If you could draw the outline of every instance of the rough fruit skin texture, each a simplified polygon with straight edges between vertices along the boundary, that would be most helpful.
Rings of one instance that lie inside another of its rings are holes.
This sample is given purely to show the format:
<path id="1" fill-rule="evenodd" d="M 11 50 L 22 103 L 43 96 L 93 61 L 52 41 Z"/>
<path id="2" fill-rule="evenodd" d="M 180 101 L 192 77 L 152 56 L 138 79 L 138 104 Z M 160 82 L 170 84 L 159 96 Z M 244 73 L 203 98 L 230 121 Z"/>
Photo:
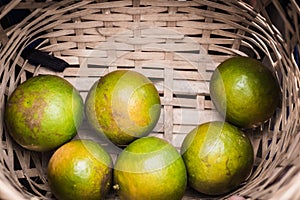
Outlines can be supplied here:
<path id="1" fill-rule="evenodd" d="M 117 159 L 114 170 L 114 187 L 119 195 L 120 199 L 141 200 L 139 199 L 152 200 L 171 200 L 181 199 L 184 194 L 187 182 L 187 177 L 185 165 L 179 152 L 170 144 L 162 139 L 154 137 L 145 137 L 136 140 L 127 146 L 121 153 Z"/>
<path id="2" fill-rule="evenodd" d="M 217 110 L 224 115 L 227 121 L 237 126 L 247 128 L 259 125 L 269 119 L 274 113 L 280 101 L 280 88 L 278 82 L 269 69 L 256 59 L 245 57 L 238 56 L 227 59 L 216 68 L 211 78 L 210 85 L 210 96 Z"/>
<path id="3" fill-rule="evenodd" d="M 62 78 L 54 75 L 39 75 L 26 80 L 26 81 L 19 85 L 10 96 L 6 105 L 5 114 L 5 123 L 11 136 L 13 137 L 16 142 L 25 148 L 36 151 L 46 151 L 54 149 L 60 146 L 74 137 L 83 119 L 84 109 L 83 101 L 78 91 L 68 82 Z"/>
<path id="4" fill-rule="evenodd" d="M 159 119 L 161 107 L 160 104 L 160 97 L 153 83 L 147 78 L 138 72 L 125 70 L 117 70 L 107 74 L 94 84 L 90 90 L 85 104 L 85 108 L 87 119 L 94 129 L 103 134 L 116 145 L 126 145 L 138 138 L 148 135 L 155 126 Z"/>
<path id="5" fill-rule="evenodd" d="M 55 197 L 61 200 L 88 199 L 91 200 L 96 200 L 103 199 L 110 190 L 112 183 L 112 160 L 109 154 L 98 144 L 90 140 L 74 140 L 67 143 L 60 147 L 52 156 L 49 162 L 47 174 L 50 188 Z"/>
<path id="6" fill-rule="evenodd" d="M 220 195 L 229 192 L 239 186 L 244 181 L 245 181 L 250 174 L 252 170 L 254 158 L 253 148 L 251 143 L 247 136 L 236 127 L 226 122 L 221 122 L 215 121 L 202 124 L 198 126 L 189 133 L 184 140 L 181 149 L 182 156 L 187 168 L 188 178 L 190 186 L 200 192 L 209 195 Z"/>

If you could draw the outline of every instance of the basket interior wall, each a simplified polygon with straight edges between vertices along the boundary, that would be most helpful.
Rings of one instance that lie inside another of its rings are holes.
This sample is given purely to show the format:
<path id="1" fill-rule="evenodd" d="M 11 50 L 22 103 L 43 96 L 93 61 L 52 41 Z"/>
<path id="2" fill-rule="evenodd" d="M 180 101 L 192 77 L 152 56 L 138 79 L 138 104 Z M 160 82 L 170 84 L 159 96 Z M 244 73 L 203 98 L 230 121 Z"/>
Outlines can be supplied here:
<path id="1" fill-rule="evenodd" d="M 55 74 L 63 77 L 69 81 L 77 88 L 84 99 L 93 83 L 103 75 L 113 70 L 124 69 L 136 70 L 150 78 L 154 83 L 160 94 L 162 105 L 162 113 L 158 123 L 151 134 L 166 139 L 179 149 L 185 135 L 197 125 L 208 121 L 224 120 L 214 108 L 209 95 L 209 79 L 216 66 L 225 59 L 235 55 L 250 56 L 260 60 L 272 70 L 280 83 L 282 92 L 282 101 L 274 116 L 263 125 L 247 131 L 253 143 L 256 157 L 254 172 L 248 182 L 234 192 L 252 198 L 267 198 L 286 182 L 278 181 L 282 176 L 293 177 L 296 173 L 299 154 L 292 154 L 300 149 L 296 144 L 299 140 L 298 127 L 298 112 L 299 72 L 292 53 L 298 37 L 287 31 L 284 36 L 290 35 L 288 42 L 275 26 L 271 25 L 265 9 L 258 13 L 249 5 L 240 1 L 151 1 L 145 0 L 101 2 L 68 0 L 50 4 L 32 11 L 28 18 L 6 31 L 9 39 L 0 52 L 1 108 L 4 108 L 7 98 L 16 87 L 30 77 L 40 74 Z M 40 153 L 26 151 L 14 143 L 7 132 L 2 122 L 0 126 L 1 144 L 0 169 L 13 186 L 25 196 L 53 197 L 47 185 L 46 172 L 47 163 L 52 152 Z M 60 73 L 41 66 L 33 66 L 21 57 L 22 50 L 30 45 L 64 60 L 71 66 Z M 85 121 L 78 131 L 77 138 L 92 138 L 106 147 L 115 159 L 120 150 L 98 137 L 90 128 Z M 191 199 L 198 195 L 187 193 L 185 199 Z M 1 120 L 3 121 L 3 109 L 1 109 Z M 272 6 L 279 6 L 274 2 Z"/>

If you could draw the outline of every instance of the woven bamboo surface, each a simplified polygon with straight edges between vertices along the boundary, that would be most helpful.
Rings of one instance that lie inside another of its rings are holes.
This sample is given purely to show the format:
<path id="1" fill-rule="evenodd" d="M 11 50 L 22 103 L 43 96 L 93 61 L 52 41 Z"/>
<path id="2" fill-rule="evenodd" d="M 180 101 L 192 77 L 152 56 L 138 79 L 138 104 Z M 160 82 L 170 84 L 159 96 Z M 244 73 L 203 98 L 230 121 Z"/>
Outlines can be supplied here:
<path id="1" fill-rule="evenodd" d="M 1 108 L 0 139 L 0 199 L 54 199 L 48 186 L 46 174 L 47 163 L 52 152 L 39 153 L 28 151 L 15 144 L 7 132 L 3 122 L 3 112 L 7 98 L 18 85 L 30 77 L 40 74 L 55 74 L 63 77 L 77 88 L 84 99 L 92 84 L 103 75 L 113 70 L 124 69 L 136 70 L 150 78 L 155 84 L 160 94 L 162 105 L 162 112 L 159 122 L 151 134 L 166 140 L 179 149 L 186 134 L 197 125 L 211 120 L 223 120 L 215 110 L 209 96 L 209 78 L 218 64 L 231 56 L 240 55 L 257 58 L 272 69 L 282 88 L 282 101 L 274 116 L 262 126 L 247 131 L 254 147 L 256 159 L 252 175 L 240 188 L 225 196 L 214 197 L 218 199 L 227 198 L 232 195 L 237 194 L 249 199 L 300 199 L 300 173 L 299 94 L 300 76 L 298 67 L 300 39 L 299 24 L 300 8 L 296 1 L 291 0 L 285 9 L 279 1 L 262 0 L 248 2 L 228 0 L 211 1 L 205 0 L 175 1 L 151 0 L 97 1 L 87 0 L 79 1 L 71 0 L 38 2 L 15 0 L 0 8 L 0 20 L 10 12 L 19 9 L 30 9 L 30 15 L 20 22 L 7 28 L 0 27 L 0 100 Z M 36 43 L 36 48 L 62 59 L 71 65 L 62 72 L 56 72 L 43 66 L 33 66 L 21 57 L 22 49 Z M 115 160 L 120 150 L 107 144 L 96 136 L 85 121 L 78 131 L 77 138 L 92 138 L 106 147 Z M 184 199 L 212 199 L 189 189 L 188 188 Z M 112 192 L 108 199 L 119 198 Z M 280 19 L 279 24 L 273 17 Z"/>

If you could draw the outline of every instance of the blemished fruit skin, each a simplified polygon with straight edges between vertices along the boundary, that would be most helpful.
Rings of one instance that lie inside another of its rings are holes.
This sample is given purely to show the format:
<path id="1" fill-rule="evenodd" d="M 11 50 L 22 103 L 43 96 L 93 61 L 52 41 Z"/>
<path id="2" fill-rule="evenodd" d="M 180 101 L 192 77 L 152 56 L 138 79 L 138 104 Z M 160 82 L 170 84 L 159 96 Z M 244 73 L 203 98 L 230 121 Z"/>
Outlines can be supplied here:
<path id="1" fill-rule="evenodd" d="M 270 70 L 258 60 L 252 58 L 239 56 L 235 56 L 230 58 L 219 64 L 215 71 L 214 71 L 210 81 L 210 96 L 216 108 L 225 118 L 229 122 L 241 128 L 249 128 L 257 126 L 268 120 L 274 113 L 280 102 L 280 87 L 277 80 Z"/>
<path id="2" fill-rule="evenodd" d="M 105 199 L 105 197 L 110 190 L 112 185 L 112 170 L 113 164 L 110 155 L 98 144 L 90 140 L 72 140 L 56 150 L 49 161 L 47 173 L 48 180 L 51 191 L 57 199 L 62 200 L 88 199 L 93 200 Z"/>
<path id="3" fill-rule="evenodd" d="M 151 136 L 140 138 L 129 144 L 120 154 L 116 161 L 114 169 L 114 186 L 121 200 L 138 200 L 142 199 L 149 200 L 171 200 L 181 199 L 184 195 L 187 183 L 187 178 L 186 169 L 182 158 L 178 151 L 170 144 L 165 140 Z"/>
<path id="4" fill-rule="evenodd" d="M 254 159 L 254 154 L 252 144 L 246 135 L 236 127 L 226 122 L 214 121 L 202 124 L 193 129 L 185 138 L 181 147 L 181 153 L 187 169 L 188 177 L 188 184 L 193 188 L 199 192 L 208 195 L 222 195 L 235 189 L 248 178 L 252 170 Z"/>
<path id="5" fill-rule="evenodd" d="M 85 108 L 87 119 L 93 128 L 108 138 L 112 142 L 117 145 L 126 145 L 138 138 L 146 136 L 151 132 L 159 120 L 161 108 L 159 93 L 153 83 L 146 77 L 138 72 L 126 70 L 117 70 L 107 74 L 101 78 L 92 86 L 86 99 Z"/>
<path id="6" fill-rule="evenodd" d="M 14 140 L 24 148 L 35 151 L 47 151 L 52 150 L 71 140 L 77 134 L 77 129 L 81 124 L 83 119 L 84 109 L 83 101 L 79 93 L 69 82 L 62 78 L 55 75 L 40 75 L 28 79 L 17 87 L 10 96 L 7 102 L 5 110 L 5 123 L 8 131 Z"/>

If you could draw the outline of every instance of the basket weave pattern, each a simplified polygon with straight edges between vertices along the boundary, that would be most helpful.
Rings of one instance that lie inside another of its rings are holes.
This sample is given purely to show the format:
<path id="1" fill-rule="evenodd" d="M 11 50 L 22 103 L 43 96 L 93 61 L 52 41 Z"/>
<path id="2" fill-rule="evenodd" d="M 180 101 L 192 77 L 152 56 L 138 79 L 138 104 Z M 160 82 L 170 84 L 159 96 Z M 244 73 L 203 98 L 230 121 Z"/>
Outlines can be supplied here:
<path id="1" fill-rule="evenodd" d="M 93 83 L 102 76 L 117 69 L 128 69 L 140 72 L 152 80 L 160 93 L 162 105 L 162 112 L 159 122 L 151 134 L 163 138 L 179 148 L 186 134 L 200 123 L 215 120 L 223 120 L 215 110 L 209 96 L 209 79 L 216 66 L 225 59 L 235 55 L 249 56 L 259 59 L 273 70 L 281 85 L 282 95 L 281 106 L 273 117 L 262 126 L 247 131 L 253 144 L 256 158 L 253 173 L 247 182 L 233 192 L 251 199 L 300 199 L 300 193 L 300 161 L 299 106 L 299 92 L 300 76 L 297 64 L 299 55 L 300 36 L 299 31 L 300 8 L 296 1 L 291 0 L 286 11 L 278 1 L 257 1 L 254 7 L 242 1 L 214 1 L 200 0 L 180 1 L 146 0 L 100 1 L 84 0 L 86 1 L 65 0 L 57 2 L 37 3 L 31 8 L 31 14 L 21 22 L 6 29 L 0 28 L 0 82 L 1 112 L 0 134 L 2 141 L 0 145 L 0 198 L 8 199 L 53 198 L 47 183 L 46 172 L 47 163 L 52 152 L 38 153 L 25 150 L 13 142 L 4 126 L 3 112 L 7 98 L 18 85 L 30 77 L 40 74 L 55 74 L 63 77 L 77 88 L 84 99 Z M 39 49 L 64 60 L 71 65 L 62 72 L 56 72 L 41 66 L 33 66 L 21 57 L 22 49 L 34 43 Z M 18 0 L 1 7 L 0 19 L 12 10 L 24 8 L 29 8 L 30 1 L 22 2 Z M 99 140 L 85 121 L 75 137 L 84 138 L 93 138 L 103 145 L 108 145 L 103 141 Z M 188 190 L 184 199 L 198 199 L 206 196 Z M 274 9 L 283 22 L 277 26 L 273 20 L 274 13 L 270 12 L 270 8 Z M 112 148 L 110 153 L 115 158 L 119 152 Z M 110 199 L 118 198 L 111 194 Z"/>

